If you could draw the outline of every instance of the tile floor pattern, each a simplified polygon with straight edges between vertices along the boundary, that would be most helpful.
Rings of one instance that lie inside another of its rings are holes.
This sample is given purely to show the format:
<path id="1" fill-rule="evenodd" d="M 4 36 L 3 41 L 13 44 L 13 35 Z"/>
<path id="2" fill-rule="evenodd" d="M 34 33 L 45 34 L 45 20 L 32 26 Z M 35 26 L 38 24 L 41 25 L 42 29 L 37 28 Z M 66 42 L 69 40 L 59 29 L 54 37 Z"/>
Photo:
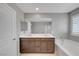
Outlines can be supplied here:
<path id="1" fill-rule="evenodd" d="M 24 53 L 20 55 L 23 56 L 56 56 L 56 54 L 52 54 L 42 53 Z"/>

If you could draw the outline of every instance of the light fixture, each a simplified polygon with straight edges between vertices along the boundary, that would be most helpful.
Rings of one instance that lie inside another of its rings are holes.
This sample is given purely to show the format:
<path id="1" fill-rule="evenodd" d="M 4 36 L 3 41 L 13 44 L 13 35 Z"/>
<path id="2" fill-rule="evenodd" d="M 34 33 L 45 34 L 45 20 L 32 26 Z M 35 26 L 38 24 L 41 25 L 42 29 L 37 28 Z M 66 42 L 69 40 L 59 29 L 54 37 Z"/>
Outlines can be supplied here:
<path id="1" fill-rule="evenodd" d="M 40 10 L 38 9 L 40 8 L 36 8 L 36 11 Z"/>

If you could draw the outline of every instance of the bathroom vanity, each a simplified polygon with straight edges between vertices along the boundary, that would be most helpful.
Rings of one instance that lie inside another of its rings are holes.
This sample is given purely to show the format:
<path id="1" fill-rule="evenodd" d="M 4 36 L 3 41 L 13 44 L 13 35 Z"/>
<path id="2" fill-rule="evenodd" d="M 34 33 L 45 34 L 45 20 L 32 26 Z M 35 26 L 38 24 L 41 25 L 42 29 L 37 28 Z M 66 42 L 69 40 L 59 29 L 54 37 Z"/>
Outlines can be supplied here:
<path id="1" fill-rule="evenodd" d="M 50 18 L 27 18 L 23 21 L 21 21 L 21 28 L 20 41 L 20 52 L 23 53 L 54 53 L 55 49 L 55 38 L 56 37 L 52 36 L 52 22 L 51 24 L 52 19 Z"/>
<path id="2" fill-rule="evenodd" d="M 55 39 L 52 35 L 52 37 L 44 36 L 28 36 L 24 37 L 20 37 L 20 52 L 23 53 L 54 53 L 55 51 Z"/>

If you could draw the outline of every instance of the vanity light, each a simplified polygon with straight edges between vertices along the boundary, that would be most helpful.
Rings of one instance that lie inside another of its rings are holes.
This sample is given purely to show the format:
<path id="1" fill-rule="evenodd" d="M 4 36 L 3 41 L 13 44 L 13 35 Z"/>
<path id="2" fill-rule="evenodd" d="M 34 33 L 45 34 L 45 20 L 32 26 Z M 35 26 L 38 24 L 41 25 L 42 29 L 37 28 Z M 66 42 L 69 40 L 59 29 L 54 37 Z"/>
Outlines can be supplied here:
<path id="1" fill-rule="evenodd" d="M 36 11 L 40 10 L 38 9 L 40 8 L 36 8 Z"/>

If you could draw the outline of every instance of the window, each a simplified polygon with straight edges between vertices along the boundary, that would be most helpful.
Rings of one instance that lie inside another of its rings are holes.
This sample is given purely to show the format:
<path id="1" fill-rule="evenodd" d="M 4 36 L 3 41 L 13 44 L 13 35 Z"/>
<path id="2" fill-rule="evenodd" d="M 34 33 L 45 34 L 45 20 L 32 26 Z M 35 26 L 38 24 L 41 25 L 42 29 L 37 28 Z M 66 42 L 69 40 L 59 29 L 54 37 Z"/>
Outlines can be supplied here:
<path id="1" fill-rule="evenodd" d="M 79 14 L 74 14 L 76 15 L 73 15 L 71 19 L 72 19 L 72 34 L 79 34 Z"/>

